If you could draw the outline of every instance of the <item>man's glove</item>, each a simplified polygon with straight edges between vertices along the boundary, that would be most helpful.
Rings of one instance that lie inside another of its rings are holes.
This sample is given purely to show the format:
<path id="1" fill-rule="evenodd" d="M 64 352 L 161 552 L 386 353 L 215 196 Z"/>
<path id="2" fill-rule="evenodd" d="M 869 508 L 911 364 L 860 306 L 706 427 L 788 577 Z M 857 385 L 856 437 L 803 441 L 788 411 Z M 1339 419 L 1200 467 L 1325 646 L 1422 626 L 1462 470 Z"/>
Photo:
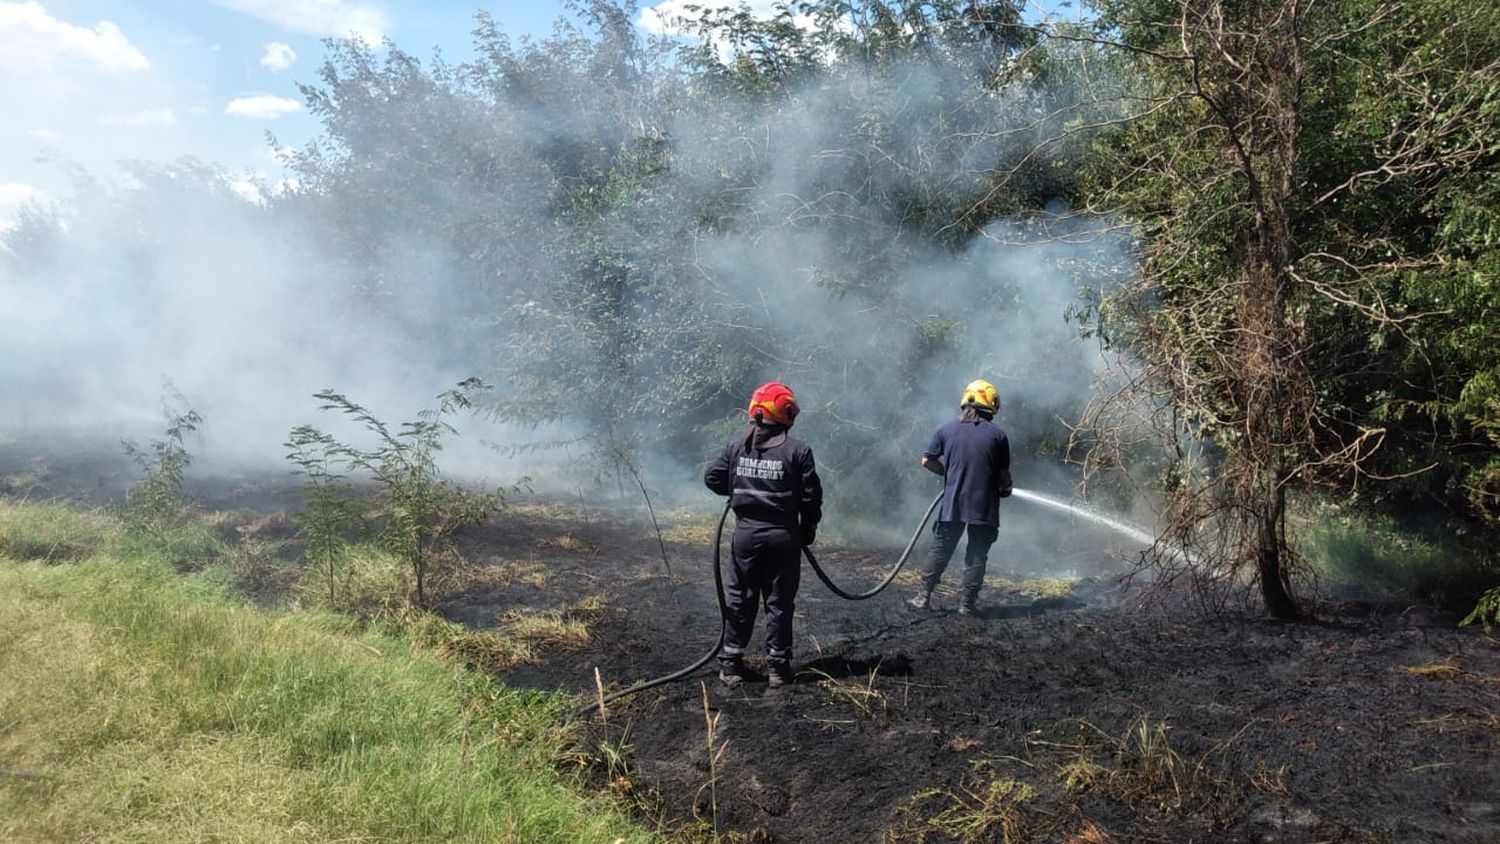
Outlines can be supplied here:
<path id="1" fill-rule="evenodd" d="M 1000 473 L 998 488 L 998 494 L 999 498 L 1007 498 L 1011 496 L 1013 491 L 1013 487 L 1011 474 L 1008 469 Z"/>
<path id="2" fill-rule="evenodd" d="M 801 525 L 802 537 L 802 542 L 804 546 L 811 546 L 815 542 L 817 525 Z"/>

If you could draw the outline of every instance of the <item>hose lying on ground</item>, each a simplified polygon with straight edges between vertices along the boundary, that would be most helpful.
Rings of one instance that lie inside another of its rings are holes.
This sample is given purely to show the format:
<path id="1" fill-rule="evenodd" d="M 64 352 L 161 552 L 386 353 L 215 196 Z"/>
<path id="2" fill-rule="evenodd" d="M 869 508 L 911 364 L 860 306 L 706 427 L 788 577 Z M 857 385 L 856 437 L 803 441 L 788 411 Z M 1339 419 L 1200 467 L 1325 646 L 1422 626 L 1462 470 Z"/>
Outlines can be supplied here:
<path id="1" fill-rule="evenodd" d="M 809 547 L 803 546 L 803 553 L 820 580 L 836 595 L 847 600 L 857 601 L 871 598 L 883 591 L 895 578 L 907 560 L 925 527 L 942 500 L 942 493 L 938 494 L 928 508 L 904 550 L 891 570 L 876 587 L 861 593 L 849 593 L 837 586 L 823 570 Z"/>
<path id="2" fill-rule="evenodd" d="M 713 660 L 723 647 L 725 622 L 728 615 L 721 565 L 722 532 L 731 508 L 727 502 L 714 531 L 713 570 L 721 621 L 719 636 L 711 650 L 692 664 L 669 674 L 647 680 L 630 687 L 607 694 L 600 694 L 595 700 L 571 713 L 574 718 L 586 717 L 611 702 L 652 688 L 689 677 Z M 920 536 L 942 499 L 940 492 L 928 508 L 905 548 L 891 570 L 879 584 L 871 589 L 860 593 L 850 593 L 837 586 L 823 570 L 809 547 L 803 546 L 803 553 L 818 577 L 836 596 L 853 601 L 869 599 L 880 593 L 891 584 L 910 556 Z"/>

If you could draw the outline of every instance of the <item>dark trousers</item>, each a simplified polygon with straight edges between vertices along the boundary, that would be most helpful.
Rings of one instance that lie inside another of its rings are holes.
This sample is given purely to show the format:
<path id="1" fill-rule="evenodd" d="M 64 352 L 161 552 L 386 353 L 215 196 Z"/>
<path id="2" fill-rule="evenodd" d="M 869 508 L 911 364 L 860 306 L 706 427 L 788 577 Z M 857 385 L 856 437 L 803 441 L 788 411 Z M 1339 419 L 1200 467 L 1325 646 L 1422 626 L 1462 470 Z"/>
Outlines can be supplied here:
<path id="1" fill-rule="evenodd" d="M 766 659 L 771 664 L 791 662 L 792 654 L 792 622 L 796 594 L 799 587 L 801 544 L 796 532 L 786 528 L 740 524 L 735 530 L 732 543 L 732 564 L 725 581 L 728 614 L 725 623 L 725 642 L 720 658 L 733 661 L 746 653 L 752 637 L 756 612 L 763 601 L 766 611 Z"/>
<path id="2" fill-rule="evenodd" d="M 939 522 L 934 523 L 934 540 L 921 575 L 924 590 L 930 592 L 935 588 L 954 553 L 967 527 L 968 540 L 965 553 L 965 562 L 961 586 L 962 594 L 971 597 L 977 594 L 982 584 L 986 568 L 988 551 L 998 537 L 998 526 L 993 524 L 967 524 L 960 522 Z"/>

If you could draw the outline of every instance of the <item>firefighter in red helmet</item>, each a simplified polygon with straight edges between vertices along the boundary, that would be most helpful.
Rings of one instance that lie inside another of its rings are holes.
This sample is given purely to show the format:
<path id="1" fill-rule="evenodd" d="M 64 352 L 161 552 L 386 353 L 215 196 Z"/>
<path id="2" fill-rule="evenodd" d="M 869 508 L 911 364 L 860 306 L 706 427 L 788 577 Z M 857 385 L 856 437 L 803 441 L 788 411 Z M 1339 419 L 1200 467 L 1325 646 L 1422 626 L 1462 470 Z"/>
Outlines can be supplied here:
<path id="1" fill-rule="evenodd" d="M 749 675 L 743 661 L 751 640 L 758 606 L 764 601 L 766 612 L 765 654 L 769 684 L 775 688 L 792 679 L 792 618 L 800 579 L 802 547 L 813 543 L 821 516 L 822 490 L 811 447 L 787 434 L 800 411 L 795 397 L 788 387 L 773 380 L 754 390 L 747 411 L 750 421 L 745 429 L 724 447 L 705 472 L 705 485 L 716 494 L 729 496 L 736 519 L 731 548 L 732 564 L 726 580 L 725 644 L 720 656 L 720 679 L 730 686 L 742 683 Z"/>

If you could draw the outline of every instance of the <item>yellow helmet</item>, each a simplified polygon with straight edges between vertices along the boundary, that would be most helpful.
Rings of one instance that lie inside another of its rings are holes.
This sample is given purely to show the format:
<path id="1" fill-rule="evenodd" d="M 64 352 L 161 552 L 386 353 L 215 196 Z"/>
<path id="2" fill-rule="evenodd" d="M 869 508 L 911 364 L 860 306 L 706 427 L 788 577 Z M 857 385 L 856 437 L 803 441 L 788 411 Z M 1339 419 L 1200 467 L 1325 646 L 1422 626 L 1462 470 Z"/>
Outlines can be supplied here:
<path id="1" fill-rule="evenodd" d="M 980 379 L 971 382 L 965 387 L 960 404 L 960 408 L 972 406 L 993 415 L 998 413 L 1001 404 L 999 394 L 995 387 L 987 381 Z"/>

